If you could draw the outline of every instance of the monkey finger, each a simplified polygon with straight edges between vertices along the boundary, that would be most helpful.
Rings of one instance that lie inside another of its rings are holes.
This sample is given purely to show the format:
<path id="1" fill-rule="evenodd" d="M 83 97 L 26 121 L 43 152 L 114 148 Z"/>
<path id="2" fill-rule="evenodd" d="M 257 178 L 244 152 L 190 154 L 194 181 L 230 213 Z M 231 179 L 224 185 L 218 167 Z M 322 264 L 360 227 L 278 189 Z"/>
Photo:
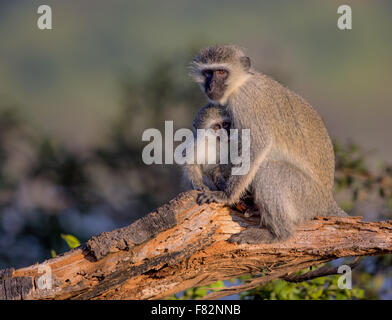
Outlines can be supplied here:
<path id="1" fill-rule="evenodd" d="M 210 203 L 210 197 L 204 192 L 199 194 L 196 201 L 198 205 L 201 205 L 206 203 Z"/>
<path id="2" fill-rule="evenodd" d="M 193 189 L 201 192 L 205 192 L 210 190 L 206 187 L 204 186 L 197 186 L 199 187 L 196 187 Z"/>
<path id="3" fill-rule="evenodd" d="M 218 192 L 214 192 L 208 191 L 210 192 L 204 192 L 199 194 L 197 200 L 197 202 L 199 205 L 207 203 L 212 203 L 214 202 L 219 203 L 223 201 L 219 195 L 219 193 Z"/>

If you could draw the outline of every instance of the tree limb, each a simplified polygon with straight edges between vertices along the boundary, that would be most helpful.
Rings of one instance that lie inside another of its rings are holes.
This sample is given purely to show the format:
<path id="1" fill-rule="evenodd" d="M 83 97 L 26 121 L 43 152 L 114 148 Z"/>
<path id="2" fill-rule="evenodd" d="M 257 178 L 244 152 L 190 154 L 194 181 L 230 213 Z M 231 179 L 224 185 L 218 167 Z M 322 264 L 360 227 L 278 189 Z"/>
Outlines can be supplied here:
<path id="1" fill-rule="evenodd" d="M 254 245 L 236 245 L 226 241 L 231 235 L 239 232 L 247 227 L 258 225 L 258 217 L 245 218 L 242 213 L 227 207 L 217 204 L 199 206 L 195 203 L 196 191 L 191 191 L 181 194 L 163 206 L 127 227 L 104 233 L 92 238 L 84 245 L 55 258 L 25 268 L 0 270 L 0 299 L 160 299 L 189 288 L 209 284 L 218 280 L 225 280 L 247 274 L 263 274 L 263 276 L 235 288 L 227 288 L 211 294 L 206 298 L 216 298 L 249 289 L 277 278 L 296 279 L 291 274 L 305 268 L 343 257 L 388 254 L 392 252 L 392 221 L 372 222 L 362 221 L 360 217 L 342 218 L 318 218 L 299 228 L 294 236 L 286 242 Z M 52 282 L 51 288 L 43 287 L 42 282 L 50 273 Z"/>
<path id="2" fill-rule="evenodd" d="M 332 275 L 335 275 L 339 273 L 339 267 L 336 267 L 324 266 L 320 268 L 312 271 L 307 272 L 303 274 L 299 274 L 293 273 L 286 276 L 282 277 L 283 280 L 290 282 L 299 283 L 305 281 L 311 280 L 316 278 L 321 277 Z M 354 260 L 354 262 L 346 265 L 352 269 L 353 269 L 359 265 L 359 257 L 358 257 Z"/>

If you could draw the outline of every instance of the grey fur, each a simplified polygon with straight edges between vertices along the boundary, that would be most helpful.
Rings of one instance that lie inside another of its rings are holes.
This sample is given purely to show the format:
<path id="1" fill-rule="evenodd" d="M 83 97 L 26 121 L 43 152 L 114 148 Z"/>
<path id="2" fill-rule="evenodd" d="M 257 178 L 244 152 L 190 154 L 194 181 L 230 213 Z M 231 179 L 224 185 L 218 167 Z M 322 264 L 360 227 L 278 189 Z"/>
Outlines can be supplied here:
<path id="1" fill-rule="evenodd" d="M 251 137 L 251 166 L 248 174 L 241 176 L 230 176 L 223 191 L 205 190 L 199 195 L 198 203 L 218 202 L 228 204 L 236 203 L 248 189 L 252 191 L 255 204 L 260 211 L 260 224 L 262 228 L 250 228 L 233 237 L 229 240 L 240 243 L 270 242 L 288 239 L 293 233 L 294 227 L 316 216 L 343 216 L 347 215 L 336 203 L 333 197 L 334 171 L 334 155 L 331 141 L 324 124 L 317 112 L 301 97 L 270 78 L 252 69 L 245 69 L 242 62 L 245 55 L 242 50 L 234 46 L 214 46 L 200 51 L 193 61 L 193 76 L 202 85 L 200 70 L 207 67 L 211 63 L 215 64 L 224 63 L 230 70 L 228 82 L 228 94 L 218 101 L 213 102 L 225 106 L 233 122 L 233 127 L 239 129 L 250 129 Z"/>
<path id="2" fill-rule="evenodd" d="M 226 62 L 230 62 L 237 59 L 238 55 L 242 53 L 241 49 L 234 45 L 223 45 L 225 46 L 213 45 L 215 46 L 208 47 L 201 49 L 198 55 L 194 58 L 193 62 L 200 62 L 204 64 L 219 63 Z"/>
<path id="3" fill-rule="evenodd" d="M 193 189 L 200 190 L 224 190 L 226 183 L 230 177 L 231 165 L 227 164 L 200 164 L 194 163 L 192 164 L 184 164 L 183 167 L 186 179 L 190 182 Z M 214 124 L 218 124 L 222 126 L 223 122 L 230 122 L 229 116 L 225 109 L 225 108 L 209 104 L 208 105 L 200 109 L 193 122 L 193 134 L 194 132 L 195 142 L 197 138 L 196 133 L 197 129 L 212 129 Z M 219 148 L 217 151 L 217 155 L 219 155 Z M 217 144 L 217 149 L 219 145 Z"/>

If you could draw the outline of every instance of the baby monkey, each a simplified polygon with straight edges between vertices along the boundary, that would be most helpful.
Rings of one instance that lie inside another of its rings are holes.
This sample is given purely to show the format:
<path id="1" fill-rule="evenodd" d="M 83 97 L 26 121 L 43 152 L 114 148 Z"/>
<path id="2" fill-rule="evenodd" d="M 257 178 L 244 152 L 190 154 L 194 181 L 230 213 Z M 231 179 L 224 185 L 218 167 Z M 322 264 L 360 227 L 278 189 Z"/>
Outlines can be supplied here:
<path id="1" fill-rule="evenodd" d="M 193 122 L 193 126 L 195 154 L 194 161 L 190 164 L 185 163 L 183 166 L 185 177 L 190 183 L 193 189 L 201 191 L 209 190 L 214 191 L 223 191 L 226 187 L 226 183 L 230 178 L 232 166 L 229 161 L 226 163 L 220 163 L 221 140 L 229 139 L 225 142 L 228 143 L 234 138 L 230 135 L 230 129 L 233 129 L 230 117 L 224 107 L 211 104 L 209 104 L 200 109 Z M 247 217 L 258 215 L 258 211 L 254 205 L 251 193 L 247 192 L 233 207 L 242 212 Z M 215 145 L 210 146 L 207 142 L 211 138 L 216 140 Z M 197 163 L 196 159 L 204 159 L 203 164 Z M 215 158 L 214 163 L 208 163 L 208 160 Z M 200 132 L 198 136 L 199 129 L 204 129 Z"/>

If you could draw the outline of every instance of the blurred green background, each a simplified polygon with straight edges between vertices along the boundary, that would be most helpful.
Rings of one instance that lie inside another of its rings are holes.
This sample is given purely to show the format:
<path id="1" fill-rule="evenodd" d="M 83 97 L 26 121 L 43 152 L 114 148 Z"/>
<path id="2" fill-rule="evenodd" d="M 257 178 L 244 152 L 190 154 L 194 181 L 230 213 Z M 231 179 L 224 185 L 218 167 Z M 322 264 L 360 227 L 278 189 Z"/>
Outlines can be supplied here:
<path id="1" fill-rule="evenodd" d="M 50 251 L 62 252 L 68 249 L 60 234 L 69 233 L 84 241 L 94 234 L 128 224 L 187 188 L 180 183 L 180 169 L 174 166 L 146 166 L 141 162 L 142 132 L 149 127 L 162 128 L 165 120 L 174 120 L 176 128 L 189 127 L 196 112 L 206 102 L 200 91 L 187 75 L 187 64 L 200 47 L 217 43 L 234 43 L 247 48 L 256 68 L 281 82 L 308 100 L 322 116 L 332 137 L 336 139 L 337 165 L 337 200 L 351 214 L 374 220 L 391 217 L 392 197 L 390 158 L 392 154 L 392 91 L 390 87 L 392 80 L 392 1 L 386 1 L 261 1 L 183 1 L 116 0 L 112 1 L 14 1 L 0 0 L 0 268 L 25 266 L 50 257 Z M 388 258 L 368 258 L 363 265 L 357 283 L 367 290 L 365 297 L 391 298 L 391 270 Z M 342 31 L 337 28 L 337 7 L 342 4 L 350 4 L 353 11 L 353 30 Z M 53 30 L 38 30 L 37 25 L 37 7 L 43 4 L 51 5 L 53 15 Z"/>

